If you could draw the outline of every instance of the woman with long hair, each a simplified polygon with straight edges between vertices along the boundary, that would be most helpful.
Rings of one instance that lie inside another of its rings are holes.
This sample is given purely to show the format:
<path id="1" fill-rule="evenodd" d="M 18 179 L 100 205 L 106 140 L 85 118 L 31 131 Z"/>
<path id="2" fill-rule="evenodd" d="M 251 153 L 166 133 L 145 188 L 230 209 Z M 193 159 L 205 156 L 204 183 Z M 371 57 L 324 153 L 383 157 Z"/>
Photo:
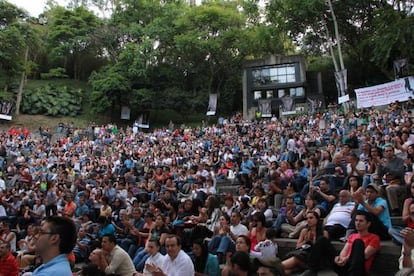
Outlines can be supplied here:
<path id="1" fill-rule="evenodd" d="M 249 226 L 250 230 L 249 237 L 251 241 L 251 255 L 256 255 L 254 254 L 260 253 L 255 250 L 255 246 L 260 242 L 265 240 L 266 238 L 266 220 L 264 214 L 260 212 L 258 212 L 254 214 L 253 213 L 251 222 Z"/>
<path id="2" fill-rule="evenodd" d="M 345 189 L 349 190 L 351 194 L 352 194 L 358 191 L 358 190 L 362 185 L 362 180 L 359 176 L 351 175 L 347 180 L 344 186 L 344 190 Z"/>
<path id="3" fill-rule="evenodd" d="M 221 250 L 225 250 L 225 252 L 221 251 L 217 252 L 220 247 L 221 242 L 222 244 L 222 239 L 226 238 L 229 232 L 230 226 L 230 217 L 225 213 L 223 213 L 220 217 L 220 221 L 219 226 L 214 229 L 214 235 L 208 244 L 208 250 L 218 256 L 219 262 L 223 262 L 225 254 L 230 248 L 230 246 L 231 242 L 227 243 L 229 247 L 225 248 L 221 248 Z"/>
<path id="4" fill-rule="evenodd" d="M 205 243 L 200 239 L 198 239 L 193 242 L 192 251 L 194 255 L 194 260 L 195 276 L 206 276 L 204 275 L 212 276 L 216 276 L 220 275 L 220 271 L 219 264 L 217 257 L 209 252 Z"/>
<path id="5" fill-rule="evenodd" d="M 110 205 L 109 204 L 109 198 L 106 196 L 102 196 L 100 202 L 101 200 L 101 204 L 99 216 L 102 217 L 111 217 L 112 211 L 112 209 Z"/>
<path id="6" fill-rule="evenodd" d="M 236 249 L 235 253 L 237 253 L 237 252 L 249 255 L 251 247 L 251 241 L 249 237 L 245 235 L 239 235 L 235 243 L 235 249 Z M 231 260 L 232 254 L 227 254 L 226 257 L 226 265 L 223 269 L 222 272 L 222 276 L 227 276 L 231 275 L 232 265 Z"/>
<path id="7" fill-rule="evenodd" d="M 219 222 L 221 214 L 222 213 L 219 206 L 219 202 L 217 198 L 215 196 L 211 195 L 206 199 L 206 200 L 205 204 L 207 209 L 207 216 L 208 218 L 206 224 L 207 228 L 211 231 L 214 232 L 214 228 L 219 225 Z"/>
<path id="8" fill-rule="evenodd" d="M 315 198 L 312 194 L 308 193 L 305 198 L 305 208 L 296 215 L 293 219 L 293 225 L 296 225 L 295 226 L 289 234 L 289 238 L 298 238 L 299 235 L 303 228 L 304 229 L 307 225 L 307 214 L 314 211 L 318 213 L 320 217 L 321 213 L 320 209 L 316 207 L 317 203 L 316 199 Z"/>
<path id="9" fill-rule="evenodd" d="M 293 272 L 305 269 L 307 264 L 308 257 L 312 249 L 312 245 L 315 243 L 318 238 L 323 237 L 323 230 L 322 225 L 319 214 L 315 211 L 307 212 L 306 219 L 308 224 L 306 228 L 302 229 L 295 250 L 287 254 L 287 256 L 282 263 L 286 274 L 289 275 Z"/>

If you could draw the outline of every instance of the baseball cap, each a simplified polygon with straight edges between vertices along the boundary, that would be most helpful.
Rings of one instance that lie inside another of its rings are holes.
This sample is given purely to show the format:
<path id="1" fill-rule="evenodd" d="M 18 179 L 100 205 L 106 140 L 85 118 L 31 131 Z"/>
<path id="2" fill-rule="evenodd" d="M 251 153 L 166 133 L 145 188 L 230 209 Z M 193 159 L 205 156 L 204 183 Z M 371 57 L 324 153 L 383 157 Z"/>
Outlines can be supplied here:
<path id="1" fill-rule="evenodd" d="M 374 183 L 371 183 L 367 185 L 367 188 L 370 187 L 376 191 L 378 193 L 382 192 L 381 191 L 380 187 Z"/>

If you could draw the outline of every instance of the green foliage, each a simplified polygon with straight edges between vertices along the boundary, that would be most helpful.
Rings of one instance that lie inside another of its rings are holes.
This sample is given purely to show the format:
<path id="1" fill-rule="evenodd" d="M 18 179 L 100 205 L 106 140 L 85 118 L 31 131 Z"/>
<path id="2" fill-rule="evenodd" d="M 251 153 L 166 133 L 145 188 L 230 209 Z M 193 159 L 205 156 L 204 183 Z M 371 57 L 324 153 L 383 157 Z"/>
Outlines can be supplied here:
<path id="1" fill-rule="evenodd" d="M 131 91 L 129 80 L 120 72 L 116 71 L 116 67 L 108 67 L 99 74 L 97 73 L 93 73 L 90 79 L 90 83 L 92 87 L 92 92 L 89 100 L 93 103 L 92 112 L 101 113 L 105 111 L 109 108 L 114 106 L 115 103 L 120 104 L 124 102 L 128 103 L 127 93 Z"/>
<path id="2" fill-rule="evenodd" d="M 51 79 L 64 78 L 68 78 L 68 75 L 65 74 L 65 68 L 59 67 L 57 68 L 51 68 L 48 73 L 41 73 L 41 78 L 44 79 Z"/>
<path id="3" fill-rule="evenodd" d="M 63 67 L 70 76 L 77 80 L 82 79 L 85 70 L 89 68 L 88 61 L 90 56 L 97 57 L 103 49 L 99 48 L 95 43 L 99 40 L 96 40 L 94 34 L 96 30 L 102 24 L 101 20 L 90 11 L 81 6 L 70 10 L 57 5 L 47 12 L 48 19 L 46 37 L 49 58 L 55 67 Z M 99 62 L 95 66 L 100 66 Z M 98 61 L 96 57 L 94 61 Z"/>
<path id="4" fill-rule="evenodd" d="M 23 96 L 22 107 L 22 112 L 29 114 L 36 114 L 54 116 L 75 116 L 81 113 L 81 104 L 83 95 L 83 91 L 79 89 L 73 89 L 66 86 L 55 86 L 51 84 L 48 84 L 30 91 L 26 91 Z"/>

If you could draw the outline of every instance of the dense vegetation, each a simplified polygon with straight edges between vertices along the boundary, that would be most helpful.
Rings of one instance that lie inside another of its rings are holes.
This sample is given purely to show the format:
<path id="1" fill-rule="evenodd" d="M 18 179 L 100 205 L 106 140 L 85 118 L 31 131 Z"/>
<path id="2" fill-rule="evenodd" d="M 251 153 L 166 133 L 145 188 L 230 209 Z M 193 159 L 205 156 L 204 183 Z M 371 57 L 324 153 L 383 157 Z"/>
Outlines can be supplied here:
<path id="1" fill-rule="evenodd" d="M 330 9 L 325 0 L 268 0 L 264 6 L 253 0 L 229 1 L 203 1 L 201 5 L 195 5 L 194 1 L 110 0 L 72 0 L 68 7 L 57 6 L 50 1 L 43 14 L 36 19 L 6 1 L 0 1 L 0 83 L 3 87 L 0 98 L 16 101 L 16 111 L 32 114 L 75 115 L 82 112 L 111 114 L 118 117 L 122 105 L 130 105 L 132 118 L 144 110 L 167 110 L 173 116 L 185 117 L 195 113 L 205 113 L 209 93 L 219 93 L 218 110 L 220 114 L 233 112 L 242 108 L 241 83 L 243 61 L 247 59 L 260 58 L 273 54 L 290 54 L 299 52 L 308 56 L 308 69 L 323 72 L 325 93 L 335 95 L 332 60 L 329 56 L 329 46 L 337 47 Z M 357 0 L 332 1 L 338 24 L 350 88 L 376 84 L 393 78 L 393 60 L 403 58 L 414 59 L 413 1 Z M 82 90 L 69 84 L 59 85 L 49 84 L 47 80 L 80 80 L 89 83 Z M 30 86 L 30 80 L 46 80 L 44 85 Z"/>

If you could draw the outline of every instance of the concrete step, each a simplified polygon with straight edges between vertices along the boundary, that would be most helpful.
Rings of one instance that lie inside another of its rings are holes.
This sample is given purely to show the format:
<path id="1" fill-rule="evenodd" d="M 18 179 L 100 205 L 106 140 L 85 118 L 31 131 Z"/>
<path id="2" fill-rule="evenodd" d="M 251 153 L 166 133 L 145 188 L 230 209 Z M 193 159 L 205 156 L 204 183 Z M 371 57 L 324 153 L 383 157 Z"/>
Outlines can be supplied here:
<path id="1" fill-rule="evenodd" d="M 393 226 L 405 226 L 405 225 L 402 219 L 402 216 L 395 216 L 391 217 L 391 222 Z"/>
<path id="2" fill-rule="evenodd" d="M 400 256 L 401 252 L 401 247 L 396 245 L 391 241 L 381 241 L 381 249 L 379 253 L 374 261 L 371 271 L 370 275 L 373 276 L 394 275 L 398 270 L 398 260 Z M 297 239 L 279 238 L 277 241 L 279 249 L 279 256 L 284 256 L 296 247 Z M 337 241 L 333 241 L 332 243 L 335 249 L 339 252 L 344 247 L 344 243 Z M 337 275 L 331 271 L 323 272 L 318 275 Z"/>
<path id="3" fill-rule="evenodd" d="M 224 194 L 222 193 L 227 194 L 227 193 L 231 194 L 235 196 L 237 196 L 238 192 L 238 186 L 222 186 L 220 187 L 216 187 L 217 191 L 217 193 Z"/>

